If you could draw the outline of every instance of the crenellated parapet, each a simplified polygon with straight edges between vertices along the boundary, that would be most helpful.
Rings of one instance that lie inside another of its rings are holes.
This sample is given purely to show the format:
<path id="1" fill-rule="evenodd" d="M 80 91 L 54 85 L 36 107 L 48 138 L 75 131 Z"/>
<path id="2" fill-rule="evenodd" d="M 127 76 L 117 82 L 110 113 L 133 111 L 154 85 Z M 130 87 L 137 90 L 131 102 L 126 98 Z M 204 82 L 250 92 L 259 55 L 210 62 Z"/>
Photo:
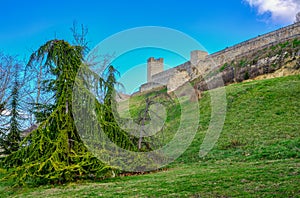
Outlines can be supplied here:
<path id="1" fill-rule="evenodd" d="M 188 81 L 200 75 L 204 76 L 212 70 L 216 69 L 220 67 L 224 64 L 233 61 L 238 58 L 242 56 L 246 56 L 254 52 L 270 46 L 278 44 L 294 38 L 300 38 L 300 22 L 293 24 L 268 33 L 243 42 L 215 53 L 208 55 L 208 53 L 204 51 L 200 50 L 196 50 L 192 51 L 190 56 L 190 60 L 183 64 L 177 66 L 173 68 L 163 71 L 163 58 L 156 59 L 152 57 L 148 59 L 147 74 L 147 83 L 143 85 L 141 91 L 149 90 L 158 86 L 167 85 L 169 91 L 174 91 L 178 87 L 182 85 Z"/>

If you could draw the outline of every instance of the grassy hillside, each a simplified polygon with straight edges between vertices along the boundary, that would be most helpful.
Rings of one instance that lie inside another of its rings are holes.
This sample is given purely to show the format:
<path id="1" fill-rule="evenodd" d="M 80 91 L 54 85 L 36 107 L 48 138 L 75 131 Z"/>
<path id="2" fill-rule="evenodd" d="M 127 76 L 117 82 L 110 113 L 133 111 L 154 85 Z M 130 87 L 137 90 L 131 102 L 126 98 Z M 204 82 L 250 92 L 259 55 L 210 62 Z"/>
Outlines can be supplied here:
<path id="1" fill-rule="evenodd" d="M 199 158 L 199 149 L 210 121 L 210 97 L 209 92 L 205 92 L 200 102 L 200 127 L 192 143 L 182 156 L 163 170 L 159 172 L 149 174 L 115 178 L 102 181 L 92 181 L 84 183 L 75 183 L 64 186 L 44 186 L 36 188 L 11 189 L 12 181 L 6 181 L 0 184 L 0 197 L 14 196 L 19 197 L 96 197 L 100 196 L 111 197 L 122 197 L 126 196 L 137 197 L 159 197 L 163 196 L 176 197 L 255 197 L 300 197 L 300 99 L 300 75 L 272 79 L 248 82 L 239 84 L 234 84 L 226 87 L 227 109 L 225 124 L 218 142 L 210 153 L 203 158 Z M 171 130 L 177 126 L 170 123 L 177 123 L 181 114 L 178 108 L 170 107 L 169 111 L 173 118 L 166 122 L 169 127 L 167 135 L 172 138 Z M 131 108 L 129 114 L 136 116 L 144 96 L 137 96 L 131 100 Z M 0 170 L 0 178 L 7 174 L 4 170 Z"/>

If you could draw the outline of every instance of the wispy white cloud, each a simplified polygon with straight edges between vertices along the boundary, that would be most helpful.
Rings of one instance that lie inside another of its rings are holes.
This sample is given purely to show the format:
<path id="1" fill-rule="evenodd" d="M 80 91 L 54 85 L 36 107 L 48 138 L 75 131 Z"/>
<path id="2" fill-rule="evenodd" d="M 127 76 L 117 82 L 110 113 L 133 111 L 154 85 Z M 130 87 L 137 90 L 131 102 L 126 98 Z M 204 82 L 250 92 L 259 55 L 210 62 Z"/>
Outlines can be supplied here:
<path id="1" fill-rule="evenodd" d="M 300 12 L 300 0 L 243 0 L 246 2 L 252 7 L 256 8 L 259 15 L 263 16 L 265 20 L 270 21 L 270 20 L 276 23 L 292 23 L 295 21 L 295 17 L 298 12 Z"/>

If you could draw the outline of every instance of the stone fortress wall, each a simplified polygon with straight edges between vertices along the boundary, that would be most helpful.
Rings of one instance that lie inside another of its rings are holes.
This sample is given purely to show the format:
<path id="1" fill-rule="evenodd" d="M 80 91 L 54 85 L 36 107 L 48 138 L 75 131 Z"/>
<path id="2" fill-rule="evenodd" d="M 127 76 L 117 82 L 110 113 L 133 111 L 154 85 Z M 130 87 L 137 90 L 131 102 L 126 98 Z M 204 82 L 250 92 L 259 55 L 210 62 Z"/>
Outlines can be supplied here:
<path id="1" fill-rule="evenodd" d="M 197 50 L 191 52 L 190 60 L 183 64 L 177 66 L 173 68 L 163 71 L 163 58 L 158 59 L 150 58 L 148 60 L 148 74 L 147 83 L 142 85 L 140 88 L 140 92 L 146 91 L 159 86 L 167 85 L 169 91 L 174 91 L 174 90 L 188 81 L 200 75 L 204 76 L 213 69 L 221 67 L 224 64 L 233 61 L 238 58 L 245 56 L 259 50 L 285 41 L 294 38 L 300 37 L 300 22 L 281 28 L 277 30 L 257 37 L 243 42 L 210 55 L 203 51 Z"/>

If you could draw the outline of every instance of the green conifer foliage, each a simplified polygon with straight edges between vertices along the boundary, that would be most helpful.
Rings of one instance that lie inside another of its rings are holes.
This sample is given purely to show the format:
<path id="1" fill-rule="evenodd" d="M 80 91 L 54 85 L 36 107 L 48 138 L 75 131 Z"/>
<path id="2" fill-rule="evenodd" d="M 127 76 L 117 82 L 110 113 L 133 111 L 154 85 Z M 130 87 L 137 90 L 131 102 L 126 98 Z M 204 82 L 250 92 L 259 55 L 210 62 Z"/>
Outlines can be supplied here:
<path id="1" fill-rule="evenodd" d="M 116 116 L 118 116 L 116 109 L 115 93 L 116 95 L 115 87 L 118 83 L 115 75 L 119 75 L 118 71 L 111 65 L 107 68 L 107 78 L 104 84 L 104 96 L 105 94 L 103 109 L 104 116 L 102 121 L 99 122 L 103 125 L 102 126 L 103 130 L 109 138 L 109 139 L 120 147 L 126 149 L 132 150 L 133 151 L 137 149 L 137 146 L 132 142 L 136 142 L 136 138 L 134 137 L 130 137 L 126 132 L 119 128 L 116 121 Z"/>
<path id="2" fill-rule="evenodd" d="M 15 151 L 19 150 L 19 144 L 21 140 L 20 133 L 21 133 L 19 121 L 20 121 L 19 108 L 18 99 L 19 101 L 19 93 L 18 88 L 19 90 L 19 84 L 18 79 L 16 74 L 14 83 L 11 95 L 12 97 L 10 105 L 11 110 L 10 111 L 10 120 L 8 124 L 9 125 L 7 129 L 6 130 L 2 130 L 1 134 L 0 145 L 3 149 L 3 154 L 10 154 Z"/>
<path id="3" fill-rule="evenodd" d="M 36 185 L 48 183 L 59 183 L 73 181 L 79 178 L 91 177 L 94 178 L 103 178 L 108 177 L 114 174 L 111 167 L 103 163 L 92 155 L 87 149 L 81 140 L 75 126 L 72 111 L 72 90 L 74 82 L 76 78 L 77 72 L 82 65 L 82 48 L 78 46 L 72 46 L 68 43 L 62 40 L 51 40 L 37 50 L 31 57 L 30 62 L 39 59 L 44 60 L 45 65 L 54 77 L 53 79 L 48 81 L 47 86 L 54 92 L 55 104 L 52 113 L 46 120 L 39 124 L 38 128 L 32 132 L 23 140 L 21 149 L 13 153 L 4 159 L 3 165 L 8 168 L 13 168 L 14 172 L 10 175 L 14 177 L 19 185 L 31 184 Z"/>

